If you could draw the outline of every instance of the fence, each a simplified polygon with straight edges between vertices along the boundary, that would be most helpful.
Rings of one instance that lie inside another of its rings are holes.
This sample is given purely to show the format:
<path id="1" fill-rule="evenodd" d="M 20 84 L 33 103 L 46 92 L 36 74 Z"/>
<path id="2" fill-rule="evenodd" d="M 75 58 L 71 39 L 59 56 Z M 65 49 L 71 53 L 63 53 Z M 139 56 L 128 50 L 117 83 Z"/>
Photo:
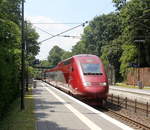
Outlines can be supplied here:
<path id="1" fill-rule="evenodd" d="M 112 94 L 110 95 L 108 95 L 108 101 L 112 103 L 118 105 L 116 106 L 120 107 L 130 110 L 128 109 L 132 110 L 131 109 L 136 113 L 140 113 L 143 114 L 148 117 L 150 112 L 150 108 L 149 110 L 150 106 L 150 103 L 148 102 L 144 104 L 144 103 L 137 102 L 139 101 L 135 99 L 136 100 L 132 100 L 134 101 L 128 99 L 127 97 L 123 98 L 118 95 L 119 96 L 116 96 Z"/>
<path id="2" fill-rule="evenodd" d="M 128 68 L 127 77 L 127 84 L 132 85 L 137 85 L 137 84 L 140 80 L 143 86 L 150 86 L 150 68 L 130 68 L 129 70 Z"/>

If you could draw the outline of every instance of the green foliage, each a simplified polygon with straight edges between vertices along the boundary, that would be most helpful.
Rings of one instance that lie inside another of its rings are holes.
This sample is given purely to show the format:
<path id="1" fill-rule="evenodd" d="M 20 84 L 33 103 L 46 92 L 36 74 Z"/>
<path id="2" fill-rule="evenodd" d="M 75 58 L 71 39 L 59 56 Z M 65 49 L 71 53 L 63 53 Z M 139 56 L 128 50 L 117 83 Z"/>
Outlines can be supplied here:
<path id="1" fill-rule="evenodd" d="M 0 30 L 3 30 L 1 31 L 0 32 L 0 85 L 1 83 L 0 90 L 0 119 L 3 115 L 3 111 L 6 110 L 6 106 L 18 95 L 19 88 L 18 87 L 19 78 L 20 60 L 20 56 L 19 58 L 20 53 L 19 48 L 20 48 L 19 43 L 20 45 L 20 38 L 17 36 L 20 36 L 20 32 L 18 26 L 14 23 L 10 21 L 0 19 Z"/>
<path id="2" fill-rule="evenodd" d="M 39 37 L 38 32 L 37 34 L 35 30 L 32 26 L 31 23 L 28 22 L 26 28 L 26 32 L 25 33 L 27 34 L 26 38 L 26 42 L 28 46 L 28 52 L 30 55 L 31 56 L 36 56 L 38 53 L 40 48 L 39 47 L 39 43 L 37 41 Z"/>
<path id="3" fill-rule="evenodd" d="M 150 48 L 150 27 L 149 29 L 150 23 L 149 18 L 149 13 L 150 3 L 146 0 L 131 0 L 133 1 L 129 1 L 126 5 L 120 12 L 120 19 L 122 22 L 122 29 L 123 31 L 121 36 L 122 38 L 122 42 L 125 44 L 129 45 L 131 44 L 137 48 L 136 50 L 137 52 L 133 54 L 137 63 L 138 61 L 138 59 L 136 58 L 140 57 L 139 60 L 141 66 L 150 66 L 150 52 L 148 51 Z M 121 72 L 124 73 L 123 68 L 124 68 L 125 71 L 127 65 L 120 65 L 125 67 L 122 67 L 121 68 Z M 126 63 L 122 62 L 122 64 L 127 64 L 128 60 L 127 58 Z M 132 58 L 130 57 L 131 59 L 129 60 L 132 60 Z M 140 41 L 142 40 L 143 42 Z M 123 49 L 124 51 L 124 48 Z"/>
<path id="4" fill-rule="evenodd" d="M 54 66 L 58 64 L 59 61 L 60 63 L 61 59 L 62 54 L 63 55 L 65 51 L 57 46 L 54 46 L 50 51 L 49 53 L 48 60 L 52 66 L 53 64 Z"/>
<path id="5" fill-rule="evenodd" d="M 115 7 L 118 9 L 116 10 L 120 10 L 126 5 L 126 1 L 128 0 L 112 0 L 115 5 Z"/>
<path id="6" fill-rule="evenodd" d="M 20 94 L 19 88 L 20 82 L 21 59 L 21 28 L 20 30 L 21 22 L 21 18 L 20 13 L 21 15 L 20 6 L 21 0 L 0 0 L 0 119 L 2 118 L 4 114 L 7 109 L 6 109 L 11 102 Z M 37 41 L 38 37 L 38 35 L 32 27 L 30 23 L 27 27 L 27 32 L 26 30 L 27 38 L 27 42 L 30 43 L 29 50 L 29 54 L 31 55 L 27 58 L 30 60 L 30 63 L 34 60 L 39 50 L 39 45 Z M 32 74 L 32 70 L 31 68 L 31 72 Z"/>
<path id="7" fill-rule="evenodd" d="M 28 22 L 25 22 L 25 30 L 26 38 L 25 36 L 26 42 L 25 40 L 26 44 L 26 49 L 27 47 L 26 55 L 27 53 L 26 60 L 26 64 L 30 65 L 28 68 L 29 72 L 29 76 L 30 78 L 32 77 L 36 77 L 36 73 L 37 71 L 30 66 L 33 66 L 33 62 L 34 62 L 36 58 L 35 57 L 38 53 L 40 48 L 39 46 L 39 42 L 37 42 L 37 41 L 39 37 L 39 36 L 38 34 L 32 26 L 32 24 Z"/>
<path id="8" fill-rule="evenodd" d="M 137 49 L 135 45 L 129 44 L 125 44 L 121 47 L 123 48 L 123 52 L 121 58 L 120 57 L 121 65 L 120 70 L 123 76 L 125 76 L 126 73 L 125 73 L 129 65 L 129 63 L 133 63 L 131 62 L 135 63 L 136 61 Z"/>
<path id="9" fill-rule="evenodd" d="M 74 55 L 86 53 L 86 49 L 85 42 L 83 41 L 79 41 L 74 47 L 73 45 L 72 51 L 72 55 Z"/>
<path id="10" fill-rule="evenodd" d="M 120 39 L 116 39 L 118 40 L 114 40 L 107 45 L 103 46 L 102 49 L 102 55 L 101 57 L 105 65 L 105 68 L 108 69 L 110 64 L 112 66 L 113 66 L 115 70 L 115 79 L 120 81 L 122 79 L 119 70 L 120 72 L 120 63 L 121 65 L 120 61 L 119 61 L 122 54 L 122 49 L 121 44 L 122 44 Z"/>
<path id="11" fill-rule="evenodd" d="M 32 68 L 34 67 L 29 66 L 29 70 L 28 68 L 30 76 L 30 77 L 34 77 L 35 78 L 39 77 L 39 76 L 41 73 L 42 72 L 38 69 Z"/>
<path id="12" fill-rule="evenodd" d="M 71 57 L 72 56 L 72 52 L 66 51 L 65 51 L 61 57 L 61 60 L 64 60 Z"/>
<path id="13" fill-rule="evenodd" d="M 35 130 L 36 128 L 35 129 L 36 118 L 33 112 L 34 108 L 34 102 L 31 89 L 28 89 L 30 90 L 26 93 L 25 98 L 25 103 L 26 109 L 24 111 L 20 111 L 20 98 L 18 98 L 10 104 L 8 108 L 8 112 L 3 120 L 0 120 L 0 130 Z"/>
<path id="14" fill-rule="evenodd" d="M 20 14 L 20 6 L 21 0 L 1 0 L 0 3 L 0 18 L 12 21 L 17 24 L 18 24 L 19 26 L 21 17 Z"/>
<path id="15" fill-rule="evenodd" d="M 72 52 L 66 51 L 62 49 L 57 46 L 55 46 L 50 50 L 48 58 L 48 61 L 42 61 L 45 63 L 49 65 L 50 66 L 55 66 L 56 65 L 61 61 L 71 57 L 73 55 Z"/>
<path id="16" fill-rule="evenodd" d="M 85 44 L 84 45 L 86 49 L 86 53 L 89 53 L 94 54 L 100 56 L 102 55 L 102 47 L 108 44 L 109 44 L 109 42 L 115 39 L 120 33 L 120 28 L 119 23 L 120 25 L 117 14 L 113 13 L 109 13 L 111 14 L 99 16 L 95 17 L 93 21 L 90 22 L 89 26 L 86 27 L 84 31 L 84 33 L 82 37 L 81 44 Z"/>
<path id="17" fill-rule="evenodd" d="M 50 66 L 50 63 L 46 60 L 41 60 L 40 63 L 39 67 L 40 66 L 46 67 Z"/>

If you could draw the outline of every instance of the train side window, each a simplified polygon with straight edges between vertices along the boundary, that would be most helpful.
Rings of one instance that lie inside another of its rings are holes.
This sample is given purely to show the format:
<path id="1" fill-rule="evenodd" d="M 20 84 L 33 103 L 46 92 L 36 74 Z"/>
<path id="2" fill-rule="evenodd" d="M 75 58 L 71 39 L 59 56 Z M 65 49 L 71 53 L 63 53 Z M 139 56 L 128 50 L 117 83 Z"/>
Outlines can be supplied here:
<path id="1" fill-rule="evenodd" d="M 70 60 L 66 60 L 68 61 L 64 61 L 64 65 L 67 65 L 71 63 Z"/>

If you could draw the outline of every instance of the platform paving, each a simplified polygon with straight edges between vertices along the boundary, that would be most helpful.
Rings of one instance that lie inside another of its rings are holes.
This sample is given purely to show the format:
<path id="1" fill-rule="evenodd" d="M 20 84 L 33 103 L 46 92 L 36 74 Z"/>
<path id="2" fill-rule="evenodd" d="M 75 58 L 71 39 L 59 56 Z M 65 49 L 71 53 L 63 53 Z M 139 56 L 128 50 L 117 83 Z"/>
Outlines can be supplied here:
<path id="1" fill-rule="evenodd" d="M 115 86 L 111 85 L 109 87 L 113 89 L 124 90 L 125 91 L 129 91 L 134 93 L 145 94 L 150 96 L 150 89 L 146 89 L 132 88 L 128 88 L 119 86 Z M 150 88 L 149 86 L 148 88 Z"/>
<path id="2" fill-rule="evenodd" d="M 37 81 L 37 87 L 33 89 L 33 95 L 35 103 L 35 113 L 37 120 L 36 125 L 36 129 L 39 130 L 133 130 L 133 129 L 114 119 L 110 117 L 79 101 L 69 96 L 47 84 L 41 81 Z"/>
<path id="3" fill-rule="evenodd" d="M 134 101 L 135 99 L 139 102 L 144 103 L 148 103 L 146 102 L 150 103 L 150 90 L 146 90 L 134 88 L 128 88 L 116 86 L 109 86 L 109 92 L 110 96 L 112 94 L 116 96 L 120 96 L 120 97 L 124 98 L 128 97 L 127 98 Z"/>

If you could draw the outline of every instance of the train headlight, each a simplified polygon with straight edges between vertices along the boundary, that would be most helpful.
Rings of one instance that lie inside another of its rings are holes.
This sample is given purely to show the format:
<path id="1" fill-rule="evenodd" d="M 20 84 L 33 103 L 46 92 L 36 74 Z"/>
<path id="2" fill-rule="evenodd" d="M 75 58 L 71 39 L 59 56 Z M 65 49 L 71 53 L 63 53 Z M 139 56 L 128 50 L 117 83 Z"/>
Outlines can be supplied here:
<path id="1" fill-rule="evenodd" d="M 91 86 L 91 83 L 89 82 L 84 82 L 84 84 L 83 82 L 84 86 Z"/>
<path id="2" fill-rule="evenodd" d="M 102 82 L 98 84 L 101 86 L 107 86 L 107 82 Z"/>

